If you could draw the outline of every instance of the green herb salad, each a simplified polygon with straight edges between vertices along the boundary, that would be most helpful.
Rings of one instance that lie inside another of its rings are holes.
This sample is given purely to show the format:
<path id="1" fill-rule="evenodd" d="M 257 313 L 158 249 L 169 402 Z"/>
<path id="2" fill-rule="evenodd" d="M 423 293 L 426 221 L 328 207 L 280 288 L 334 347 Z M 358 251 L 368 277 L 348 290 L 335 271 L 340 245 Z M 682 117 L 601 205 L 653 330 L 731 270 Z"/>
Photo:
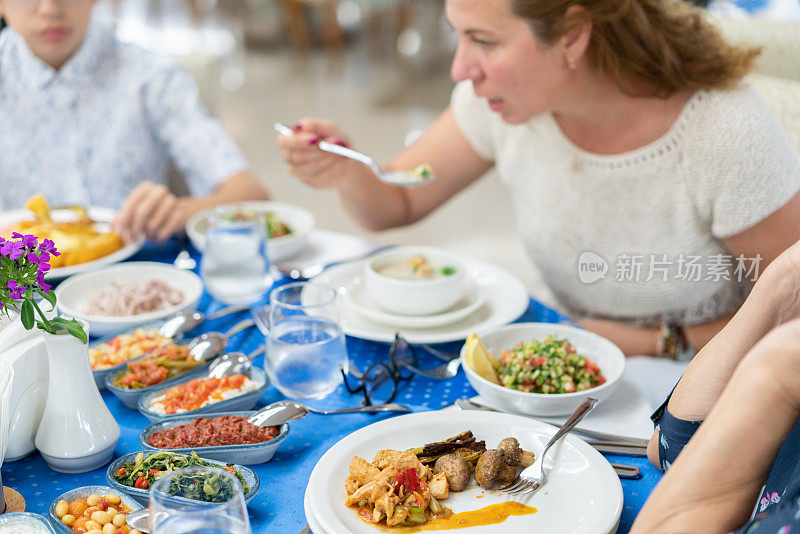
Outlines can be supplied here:
<path id="1" fill-rule="evenodd" d="M 147 490 L 159 478 L 179 469 L 200 466 L 226 470 L 238 478 L 245 494 L 250 490 L 241 474 L 231 463 L 224 466 L 204 461 L 193 451 L 188 455 L 169 452 L 158 452 L 145 457 L 141 451 L 132 463 L 123 465 L 114 475 L 117 482 L 126 486 Z M 171 483 L 169 493 L 200 501 L 211 502 L 225 502 L 230 499 L 235 489 L 229 481 L 212 470 L 206 472 L 191 472 L 176 477 Z"/>
<path id="2" fill-rule="evenodd" d="M 526 392 L 549 394 L 574 392 L 587 390 L 602 384 L 606 381 L 597 364 L 590 360 L 584 355 L 578 354 L 574 346 L 565 339 L 549 336 L 542 340 L 536 340 L 520 343 L 511 349 L 502 351 L 499 365 L 495 369 L 502 385 L 508 388 Z"/>

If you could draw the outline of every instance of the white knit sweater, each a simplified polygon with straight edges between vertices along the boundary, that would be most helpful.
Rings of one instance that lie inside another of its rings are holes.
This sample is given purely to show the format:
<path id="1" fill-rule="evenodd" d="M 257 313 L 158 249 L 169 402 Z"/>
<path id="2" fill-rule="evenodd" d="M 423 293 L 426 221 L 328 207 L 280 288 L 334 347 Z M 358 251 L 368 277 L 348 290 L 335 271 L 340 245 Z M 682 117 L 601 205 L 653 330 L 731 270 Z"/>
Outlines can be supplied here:
<path id="1" fill-rule="evenodd" d="M 460 129 L 480 157 L 493 162 L 499 175 L 512 194 L 519 233 L 533 261 L 540 267 L 545 281 L 564 307 L 574 315 L 612 318 L 638 324 L 649 324 L 664 320 L 690 324 L 702 323 L 736 311 L 751 285 L 745 272 L 736 272 L 737 259 L 730 257 L 722 239 L 748 229 L 785 204 L 800 188 L 800 157 L 757 93 L 750 87 L 729 91 L 703 91 L 694 93 L 669 131 L 655 142 L 620 155 L 597 155 L 578 148 L 564 135 L 551 113 L 540 115 L 521 125 L 508 125 L 474 94 L 470 81 L 457 84 L 450 102 Z M 604 260 L 609 267 L 604 276 L 591 270 L 590 263 L 601 269 Z M 744 268 L 753 268 L 753 262 L 744 262 Z"/>

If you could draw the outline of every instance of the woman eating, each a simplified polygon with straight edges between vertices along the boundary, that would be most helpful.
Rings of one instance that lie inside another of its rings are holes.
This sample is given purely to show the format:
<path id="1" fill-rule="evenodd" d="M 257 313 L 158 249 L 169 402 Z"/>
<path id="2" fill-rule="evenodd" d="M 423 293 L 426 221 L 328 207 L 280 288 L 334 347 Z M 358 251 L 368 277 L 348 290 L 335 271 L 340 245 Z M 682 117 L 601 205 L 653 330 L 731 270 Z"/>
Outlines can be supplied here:
<path id="1" fill-rule="evenodd" d="M 758 94 L 744 80 L 759 51 L 729 46 L 696 9 L 684 3 L 655 0 L 446 0 L 446 15 L 459 40 L 450 73 L 456 82 L 450 105 L 418 140 L 393 157 L 387 170 L 410 170 L 427 162 L 437 178 L 432 182 L 409 190 L 380 183 L 365 165 L 317 149 L 319 140 L 348 144 L 350 139 L 332 122 L 310 118 L 299 120 L 292 135 L 280 136 L 278 142 L 292 174 L 314 187 L 337 189 L 349 213 L 366 228 L 378 230 L 417 222 L 493 168 L 512 194 L 519 235 L 559 303 L 585 327 L 612 340 L 628 354 L 677 356 L 681 347 L 690 355 L 714 336 L 743 302 L 757 272 L 800 237 L 800 158 Z M 605 263 L 608 270 L 600 280 L 584 284 L 577 274 L 586 254 Z"/>

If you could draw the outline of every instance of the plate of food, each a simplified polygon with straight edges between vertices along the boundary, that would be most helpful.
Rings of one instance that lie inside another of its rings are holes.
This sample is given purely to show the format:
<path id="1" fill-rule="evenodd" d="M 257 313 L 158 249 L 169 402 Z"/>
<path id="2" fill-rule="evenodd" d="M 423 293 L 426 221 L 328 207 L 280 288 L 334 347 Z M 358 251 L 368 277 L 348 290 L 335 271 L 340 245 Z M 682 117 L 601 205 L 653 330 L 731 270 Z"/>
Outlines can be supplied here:
<path id="1" fill-rule="evenodd" d="M 541 416 L 553 416 L 570 414 L 590 395 L 602 403 L 613 395 L 620 383 L 626 366 L 625 356 L 617 346 L 601 336 L 570 325 L 543 323 L 520 323 L 483 330 L 480 334 L 471 333 L 461 351 L 461 359 L 468 381 L 489 404 L 505 411 Z"/>
<path id="2" fill-rule="evenodd" d="M 88 348 L 90 365 L 96 383 L 99 390 L 105 388 L 105 379 L 108 374 L 113 374 L 123 369 L 129 361 L 134 360 L 155 349 L 172 343 L 174 339 L 160 335 L 158 329 L 164 322 L 157 321 L 132 329 L 126 329 L 122 332 L 104 337 L 90 343 Z"/>
<path id="3" fill-rule="evenodd" d="M 600 534 L 615 532 L 622 511 L 623 495 L 620 480 L 606 459 L 590 446 L 574 436 L 568 435 L 552 448 L 544 462 L 548 476 L 546 484 L 532 495 L 512 496 L 497 490 L 543 451 L 544 447 L 557 429 L 551 425 L 515 415 L 483 412 L 425 412 L 406 415 L 382 421 L 359 430 L 342 439 L 324 454 L 312 471 L 304 499 L 306 515 L 316 534 L 347 532 L 358 534 L 393 531 L 404 532 L 404 526 L 439 532 L 458 527 L 474 533 L 555 532 L 562 534 Z"/>
<path id="4" fill-rule="evenodd" d="M 242 484 L 245 502 L 249 502 L 258 492 L 260 485 L 260 481 L 257 475 L 251 470 L 244 466 L 213 460 L 202 459 L 196 453 L 182 454 L 164 451 L 159 452 L 141 451 L 124 455 L 110 464 L 106 472 L 107 481 L 116 491 L 126 493 L 136 501 L 147 506 L 149 489 L 155 480 L 168 472 L 189 467 L 202 466 L 225 469 L 236 476 Z M 213 495 L 205 495 L 202 490 L 202 484 L 197 484 L 198 491 L 196 500 L 208 502 L 215 502 Z M 189 473 L 189 477 L 196 476 Z"/>
<path id="5" fill-rule="evenodd" d="M 139 530 L 131 529 L 126 524 L 125 519 L 128 514 L 143 507 L 125 493 L 106 486 L 84 486 L 69 491 L 63 494 L 51 503 L 48 512 L 49 518 L 59 531 L 66 534 L 73 533 L 83 533 L 93 530 L 103 531 L 104 525 L 111 524 L 114 528 L 113 532 L 121 534 L 138 534 Z"/>
<path id="6" fill-rule="evenodd" d="M 89 324 L 89 333 L 94 336 L 104 336 L 164 318 L 179 311 L 195 308 L 202 294 L 203 286 L 201 279 L 193 272 L 176 268 L 169 264 L 154 262 L 126 262 L 98 270 L 76 275 L 61 283 L 56 290 L 59 310 L 62 314 L 84 320 Z"/>
<path id="7" fill-rule="evenodd" d="M 310 232 L 314 229 L 315 219 L 311 212 L 301 207 L 286 203 L 273 201 L 248 201 L 224 205 L 240 208 L 243 215 L 255 212 L 265 214 L 267 227 L 269 260 L 273 262 L 280 261 L 295 254 L 304 247 Z M 199 250 L 204 250 L 209 214 L 214 210 L 203 210 L 190 217 L 186 224 L 186 232 L 193 245 Z"/>
<path id="8" fill-rule="evenodd" d="M 227 413 L 231 411 L 252 409 L 269 386 L 270 381 L 263 369 L 253 366 L 248 370 L 246 375 L 240 374 L 220 378 L 200 376 L 170 385 L 154 389 L 140 396 L 137 405 L 140 412 L 152 422 L 176 419 L 189 415 L 200 415 L 214 413 Z"/>
<path id="9" fill-rule="evenodd" d="M 145 450 L 188 453 L 193 450 L 204 458 L 233 462 L 244 465 L 259 464 L 269 461 L 289 435 L 289 425 L 262 427 L 247 422 L 247 417 L 256 412 L 251 411 L 227 412 L 223 415 L 210 415 L 206 417 L 190 415 L 150 424 L 140 434 L 139 442 Z"/>
<path id="10" fill-rule="evenodd" d="M 51 209 L 44 198 L 37 194 L 28 201 L 25 209 L 10 210 L 0 213 L 0 236 L 9 237 L 15 232 L 35 235 L 41 239 L 51 239 L 61 255 L 52 257 L 50 263 L 52 268 L 45 276 L 46 280 L 59 280 L 72 275 L 124 260 L 136 253 L 142 246 L 144 239 L 126 240 L 112 231 L 110 224 L 116 212 L 109 208 L 91 206 L 86 208 L 78 206 Z"/>
<path id="11" fill-rule="evenodd" d="M 409 316 L 415 323 L 415 327 L 384 324 L 379 321 L 369 319 L 354 309 L 350 304 L 352 298 L 358 299 L 365 291 L 365 261 L 358 261 L 342 264 L 332 268 L 315 277 L 314 281 L 326 284 L 337 289 L 341 297 L 336 302 L 342 328 L 345 334 L 359 338 L 390 343 L 394 340 L 395 332 L 399 330 L 403 337 L 412 343 L 441 343 L 463 340 L 473 331 L 507 324 L 513 321 L 525 312 L 529 304 L 529 296 L 524 284 L 514 275 L 492 264 L 470 259 L 462 259 L 464 274 L 474 286 L 470 291 L 473 299 L 481 299 L 483 303 L 465 317 L 443 324 L 433 319 L 422 327 L 416 321 L 424 321 L 424 316 Z M 474 304 L 473 300 L 466 305 Z"/>
<path id="12" fill-rule="evenodd" d="M 129 408 L 136 409 L 140 396 L 188 377 L 195 377 L 206 374 L 211 361 L 197 361 L 190 352 L 188 340 L 178 340 L 174 343 L 158 347 L 138 358 L 130 361 L 116 372 L 107 373 L 105 377 L 105 387 L 122 401 Z"/>

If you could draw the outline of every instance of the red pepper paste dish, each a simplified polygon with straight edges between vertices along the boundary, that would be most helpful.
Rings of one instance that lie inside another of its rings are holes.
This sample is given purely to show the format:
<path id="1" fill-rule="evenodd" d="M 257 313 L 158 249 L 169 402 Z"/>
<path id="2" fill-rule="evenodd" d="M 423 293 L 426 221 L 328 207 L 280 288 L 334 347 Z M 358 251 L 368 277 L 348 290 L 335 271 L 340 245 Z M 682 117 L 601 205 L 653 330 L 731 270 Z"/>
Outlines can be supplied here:
<path id="1" fill-rule="evenodd" d="M 147 442 L 150 446 L 163 449 L 172 449 L 235 445 L 261 443 L 269 441 L 278 436 L 280 432 L 277 426 L 261 427 L 248 423 L 245 417 L 226 415 L 212 418 L 196 418 L 190 423 L 163 430 L 152 434 L 147 438 Z"/>

